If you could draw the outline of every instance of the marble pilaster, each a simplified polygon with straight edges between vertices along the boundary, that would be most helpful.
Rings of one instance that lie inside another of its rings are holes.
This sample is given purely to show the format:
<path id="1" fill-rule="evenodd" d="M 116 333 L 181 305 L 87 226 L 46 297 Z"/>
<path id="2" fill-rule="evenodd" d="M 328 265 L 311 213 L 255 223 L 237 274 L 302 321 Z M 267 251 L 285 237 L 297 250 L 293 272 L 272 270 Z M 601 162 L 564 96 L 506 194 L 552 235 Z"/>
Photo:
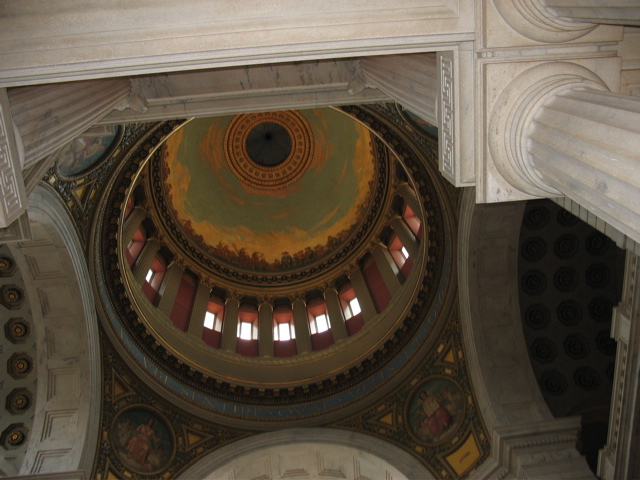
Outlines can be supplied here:
<path id="1" fill-rule="evenodd" d="M 29 168 L 45 157 L 65 145 L 117 107 L 126 105 L 131 92 L 131 81 L 125 78 L 108 79 L 15 88 L 8 91 L 9 100 L 14 121 L 21 138 L 24 149 L 23 169 Z"/>
<path id="2" fill-rule="evenodd" d="M 199 281 L 194 300 L 187 330 L 188 334 L 200 339 L 202 338 L 202 333 L 204 326 L 204 318 L 206 314 L 211 290 L 208 286 L 200 282 Z"/>
<path id="3" fill-rule="evenodd" d="M 407 109 L 433 125 L 437 125 L 437 110 L 436 103 L 439 87 L 436 58 L 435 54 L 427 53 L 419 55 L 402 55 L 367 57 L 360 59 L 359 64 L 365 85 L 380 89 Z"/>
<path id="4" fill-rule="evenodd" d="M 348 334 L 340 301 L 337 291 L 333 288 L 328 288 L 324 293 L 327 308 L 327 312 L 331 328 L 334 344 L 341 340 L 348 338 Z"/>
<path id="5" fill-rule="evenodd" d="M 297 353 L 300 354 L 313 351 L 310 335 L 311 335 L 306 304 L 303 299 L 295 299 L 292 304 L 293 312 L 293 316 L 296 338 Z"/>
<path id="6" fill-rule="evenodd" d="M 409 254 L 409 256 L 415 259 L 419 253 L 419 246 L 415 236 L 401 217 L 394 217 L 390 223 L 391 227 L 400 239 L 401 242 Z"/>
<path id="7" fill-rule="evenodd" d="M 161 246 L 160 242 L 154 238 L 149 238 L 146 242 L 133 268 L 133 273 L 136 283 L 142 284 Z"/>
<path id="8" fill-rule="evenodd" d="M 146 212 L 145 209 L 139 206 L 136 206 L 125 220 L 122 233 L 122 238 L 121 245 L 127 247 L 146 216 Z"/>
<path id="9" fill-rule="evenodd" d="M 389 292 L 392 297 L 397 293 L 401 286 L 401 283 L 398 277 L 398 268 L 386 246 L 379 244 L 373 249 L 372 256 L 383 278 Z"/>
<path id="10" fill-rule="evenodd" d="M 259 355 L 273 357 L 274 355 L 273 306 L 267 302 L 262 302 L 259 307 L 259 330 L 258 334 L 259 342 Z"/>
<path id="11" fill-rule="evenodd" d="M 236 349 L 237 339 L 239 304 L 239 300 L 235 297 L 231 297 L 226 300 L 225 305 L 224 317 L 221 344 L 221 349 L 230 351 L 235 353 Z"/>
<path id="12" fill-rule="evenodd" d="M 377 311 L 369 290 L 361 270 L 356 268 L 350 275 L 350 279 L 360 306 L 364 323 L 371 320 L 377 315 Z"/>
<path id="13" fill-rule="evenodd" d="M 176 263 L 172 263 L 167 269 L 160 290 L 160 300 L 157 307 L 159 311 L 168 317 L 170 316 L 173 308 L 181 281 L 185 271 Z"/>

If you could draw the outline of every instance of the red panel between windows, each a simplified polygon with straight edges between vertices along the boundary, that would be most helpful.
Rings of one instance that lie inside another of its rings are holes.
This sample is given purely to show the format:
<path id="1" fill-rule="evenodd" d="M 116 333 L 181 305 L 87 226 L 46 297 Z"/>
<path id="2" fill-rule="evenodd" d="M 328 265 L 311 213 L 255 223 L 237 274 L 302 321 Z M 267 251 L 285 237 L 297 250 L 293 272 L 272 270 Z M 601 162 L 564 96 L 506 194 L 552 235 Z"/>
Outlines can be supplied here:
<path id="1" fill-rule="evenodd" d="M 181 280 L 176 297 L 173 308 L 170 315 L 170 319 L 179 330 L 186 331 L 188 325 L 196 289 L 195 280 L 188 274 L 184 274 Z"/>
<path id="2" fill-rule="evenodd" d="M 345 321 L 345 322 L 349 336 L 353 335 L 360 331 L 364 325 L 364 322 L 362 317 L 362 313 L 360 313 Z"/>
<path id="3" fill-rule="evenodd" d="M 209 346 L 215 348 L 220 348 L 222 335 L 221 333 L 211 329 L 203 328 L 202 336 L 202 340 Z"/>
<path id="4" fill-rule="evenodd" d="M 410 257 L 405 260 L 405 261 L 403 265 L 400 269 L 401 274 L 405 280 L 407 279 L 410 273 L 413 266 L 413 259 Z"/>
<path id="5" fill-rule="evenodd" d="M 377 312 L 382 312 L 390 304 L 391 296 L 380 271 L 375 262 L 371 261 L 363 268 L 362 272 Z"/>
<path id="6" fill-rule="evenodd" d="M 257 357 L 259 350 L 259 345 L 258 340 L 245 340 L 237 337 L 236 352 L 238 354 L 249 357 Z"/>
<path id="7" fill-rule="evenodd" d="M 279 358 L 295 356 L 297 353 L 297 346 L 295 338 L 287 341 L 274 341 L 274 353 L 275 357 L 279 357 Z"/>
<path id="8" fill-rule="evenodd" d="M 310 338 L 311 338 L 312 346 L 314 351 L 318 351 L 327 348 L 333 344 L 333 337 L 331 329 L 327 330 L 327 331 L 311 335 Z"/>

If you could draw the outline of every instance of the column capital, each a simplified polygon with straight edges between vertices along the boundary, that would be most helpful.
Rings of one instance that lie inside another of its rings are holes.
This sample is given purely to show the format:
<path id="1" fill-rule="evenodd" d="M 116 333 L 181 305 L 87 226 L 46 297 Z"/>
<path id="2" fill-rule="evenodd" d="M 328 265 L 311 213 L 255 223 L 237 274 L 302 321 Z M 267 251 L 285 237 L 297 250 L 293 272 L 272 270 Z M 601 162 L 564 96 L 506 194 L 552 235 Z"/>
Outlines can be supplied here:
<path id="1" fill-rule="evenodd" d="M 528 149 L 528 134 L 534 118 L 546 101 L 570 89 L 588 89 L 609 92 L 608 88 L 599 76 L 585 67 L 570 62 L 552 62 L 534 66 L 524 71 L 509 83 L 499 96 L 489 120 L 489 146 L 496 168 L 508 183 L 523 193 L 540 197 L 560 196 L 564 194 L 546 183 L 533 166 Z"/>
<path id="2" fill-rule="evenodd" d="M 590 23 L 572 21 L 556 16 L 547 6 L 545 0 L 493 0 L 494 5 L 502 17 L 514 30 L 532 40 L 547 43 L 562 43 L 577 39 L 591 32 L 597 25 Z"/>

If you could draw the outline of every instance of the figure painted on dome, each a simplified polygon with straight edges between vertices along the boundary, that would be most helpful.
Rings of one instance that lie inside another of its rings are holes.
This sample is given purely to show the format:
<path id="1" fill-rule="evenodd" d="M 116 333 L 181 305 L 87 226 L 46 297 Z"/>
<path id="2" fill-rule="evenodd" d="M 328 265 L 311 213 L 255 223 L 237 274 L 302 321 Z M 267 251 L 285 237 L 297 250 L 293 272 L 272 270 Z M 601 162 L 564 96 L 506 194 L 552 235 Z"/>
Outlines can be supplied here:
<path id="1" fill-rule="evenodd" d="M 414 394 L 409 406 L 409 420 L 412 431 L 420 440 L 429 443 L 442 441 L 452 434 L 462 420 L 464 407 L 461 391 L 454 383 L 444 378 L 434 378 L 424 383 Z"/>
<path id="2" fill-rule="evenodd" d="M 423 403 L 422 408 L 422 412 L 425 418 L 422 421 L 421 430 L 427 429 L 432 437 L 436 438 L 447 428 L 451 419 L 451 414 L 447 408 L 440 403 L 442 400 L 428 394 L 429 393 L 422 391 L 419 396 Z"/>
<path id="3" fill-rule="evenodd" d="M 138 462 L 143 469 L 147 470 L 151 470 L 151 465 L 146 461 L 154 449 L 155 443 L 160 441 L 160 439 L 153 429 L 154 418 L 149 418 L 146 424 L 142 424 L 135 428 L 127 442 L 125 448 L 126 452 Z"/>
<path id="4" fill-rule="evenodd" d="M 88 130 L 65 146 L 58 160 L 58 168 L 61 173 L 66 176 L 71 176 L 80 174 L 89 170 L 99 161 L 115 141 L 118 132 L 118 128 L 114 126 L 100 126 Z"/>
<path id="5" fill-rule="evenodd" d="M 123 412 L 116 421 L 112 430 L 112 439 L 119 457 L 126 466 L 141 473 L 155 472 L 167 465 L 173 450 L 172 436 L 164 423 L 151 412 L 145 409 L 134 408 Z"/>

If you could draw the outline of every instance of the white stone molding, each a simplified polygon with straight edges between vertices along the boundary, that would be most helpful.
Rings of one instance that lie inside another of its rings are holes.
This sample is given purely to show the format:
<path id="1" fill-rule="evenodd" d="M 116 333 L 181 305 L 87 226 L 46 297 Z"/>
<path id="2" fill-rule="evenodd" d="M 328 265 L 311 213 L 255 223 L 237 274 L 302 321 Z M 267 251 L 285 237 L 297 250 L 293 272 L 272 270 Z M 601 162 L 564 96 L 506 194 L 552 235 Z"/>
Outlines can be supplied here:
<path id="1" fill-rule="evenodd" d="M 25 211 L 22 215 L 12 222 L 8 227 L 0 228 L 0 243 L 9 243 L 29 240 L 32 238 L 30 224 L 28 216 L 28 212 Z"/>
<path id="2" fill-rule="evenodd" d="M 640 393 L 640 296 L 637 289 L 640 284 L 640 258 L 631 252 L 627 252 L 622 299 L 619 305 L 615 308 L 611 328 L 611 336 L 617 341 L 617 348 L 607 444 L 599 453 L 598 475 L 605 480 L 615 480 L 621 478 L 637 478 L 640 473 L 640 462 L 636 454 L 640 447 L 639 414 L 637 404 Z"/>
<path id="3" fill-rule="evenodd" d="M 466 189 L 463 195 L 458 242 L 458 260 L 460 311 L 464 343 L 474 390 L 485 425 L 491 434 L 492 446 L 490 457 L 474 474 L 475 478 L 593 478 L 584 459 L 575 449 L 580 423 L 579 418 L 554 419 L 547 406 L 534 376 L 525 342 L 520 313 L 517 274 L 518 246 L 524 203 L 514 202 L 491 205 L 475 205 L 473 189 Z M 560 476 L 561 472 L 573 472 L 578 476 Z"/>
<path id="4" fill-rule="evenodd" d="M 366 85 L 378 88 L 404 107 L 433 125 L 437 125 L 437 107 L 436 102 L 438 90 L 438 83 L 436 57 L 435 53 L 425 54 L 377 56 L 360 58 L 359 67 Z"/>
<path id="5" fill-rule="evenodd" d="M 5 228 L 10 225 L 24 213 L 27 207 L 27 199 L 22 172 L 22 165 L 24 161 L 20 156 L 9 102 L 6 89 L 0 87 L 0 228 Z"/>
<path id="6" fill-rule="evenodd" d="M 636 242 L 590 211 L 576 202 L 567 197 L 555 197 L 553 201 L 586 223 L 607 236 L 620 248 L 628 251 L 640 256 L 640 243 Z"/>
<path id="7" fill-rule="evenodd" d="M 100 406 L 102 383 L 101 360 L 98 332 L 98 325 L 92 289 L 83 249 L 72 221 L 69 217 L 65 207 L 50 190 L 44 187 L 37 187 L 30 196 L 29 216 L 32 223 L 33 239 L 11 245 L 12 252 L 23 273 L 28 294 L 32 301 L 35 334 L 38 344 L 38 374 L 34 421 L 28 447 L 30 454 L 26 457 L 18 474 L 46 478 L 90 478 L 99 438 Z M 69 477 L 60 472 L 75 472 Z"/>
<path id="8" fill-rule="evenodd" d="M 475 181 L 474 137 L 467 132 L 474 132 L 474 84 L 474 50 L 473 45 L 462 43 L 456 49 L 438 52 L 437 57 L 437 73 L 438 85 L 437 114 L 439 161 L 439 169 L 441 174 L 451 183 L 455 186 L 472 186 Z"/>
<path id="9" fill-rule="evenodd" d="M 125 78 L 108 79 L 16 88 L 7 91 L 14 121 L 20 133 L 24 147 L 25 156 L 22 170 L 32 168 L 36 163 L 67 144 L 110 112 L 131 94 L 131 82 Z"/>
<path id="10" fill-rule="evenodd" d="M 183 71 L 253 64 L 274 63 L 332 58 L 351 58 L 359 56 L 435 51 L 434 45 L 473 40 L 475 2 L 471 0 L 398 0 L 392 3 L 382 0 L 345 0 L 338 2 L 280 0 L 266 4 L 257 0 L 246 0 L 240 9 L 236 3 L 223 0 L 187 0 L 178 4 L 139 0 L 134 10 L 119 4 L 102 4 L 88 9 L 82 2 L 65 5 L 56 2 L 43 5 L 34 0 L 3 4 L 3 15 L 0 20 L 0 87 L 104 77 L 138 75 L 179 70 Z"/>
<path id="11" fill-rule="evenodd" d="M 84 471 L 70 471 L 66 472 L 47 473 L 42 475 L 29 475 L 17 476 L 3 477 L 3 480 L 86 480 L 89 478 Z"/>
<path id="12" fill-rule="evenodd" d="M 519 191 L 534 196 L 549 197 L 563 195 L 571 198 L 636 241 L 640 241 L 640 201 L 637 194 L 640 184 L 639 162 L 640 134 L 640 101 L 634 98 L 610 93 L 607 86 L 595 73 L 584 67 L 568 62 L 555 62 L 529 68 L 514 79 L 498 99 L 490 120 L 489 129 L 494 134 L 489 137 L 489 146 L 497 169 L 510 185 Z"/>
<path id="13" fill-rule="evenodd" d="M 182 473 L 178 478 L 186 480 L 196 478 L 213 480 L 224 479 L 243 479 L 247 480 L 296 478 L 361 480 L 370 479 L 405 480 L 413 479 L 430 480 L 435 478 L 431 473 L 418 459 L 407 452 L 379 438 L 355 432 L 324 428 L 307 428 L 303 429 L 289 429 L 257 435 L 234 443 L 215 451 L 201 459 Z"/>
<path id="14" fill-rule="evenodd" d="M 579 38 L 587 34 L 597 26 L 592 23 L 577 22 L 560 18 L 546 8 L 545 0 L 493 0 L 495 7 L 507 23 L 515 30 L 526 37 L 544 43 L 561 43 Z"/>
<path id="15" fill-rule="evenodd" d="M 137 81 L 140 94 L 146 102 L 149 108 L 143 112 L 127 109 L 122 111 L 114 110 L 98 123 L 116 124 L 196 117 L 227 115 L 259 111 L 296 109 L 371 103 L 390 101 L 389 97 L 378 89 L 363 88 L 358 94 L 348 90 L 357 73 L 356 60 L 325 60 L 271 65 L 255 65 L 242 67 L 161 74 L 143 77 Z"/>
<path id="16" fill-rule="evenodd" d="M 129 80 L 130 82 L 130 86 L 129 93 L 126 98 L 114 106 L 114 109 L 120 111 L 127 109 L 133 110 L 137 112 L 144 113 L 148 110 L 149 105 L 144 93 L 144 87 L 146 84 L 146 80 L 139 78 L 133 78 Z"/>

